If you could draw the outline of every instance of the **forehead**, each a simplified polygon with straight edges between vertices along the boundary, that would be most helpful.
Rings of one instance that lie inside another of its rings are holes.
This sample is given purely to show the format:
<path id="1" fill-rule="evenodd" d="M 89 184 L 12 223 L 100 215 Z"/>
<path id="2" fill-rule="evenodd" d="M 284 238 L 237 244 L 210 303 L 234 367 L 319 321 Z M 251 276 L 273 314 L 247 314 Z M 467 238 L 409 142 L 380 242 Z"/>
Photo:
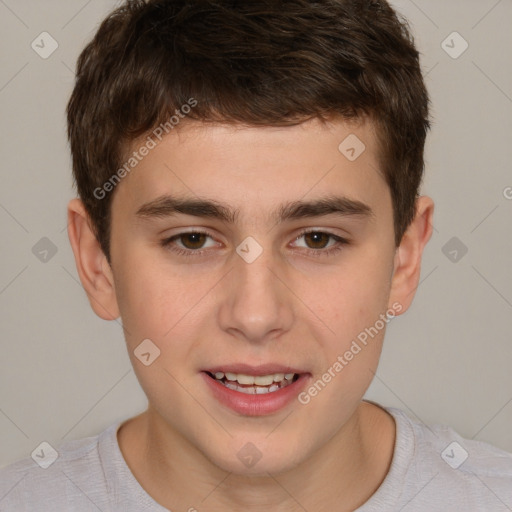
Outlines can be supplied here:
<path id="1" fill-rule="evenodd" d="M 387 188 L 379 163 L 378 144 L 374 126 L 370 121 L 360 122 L 332 121 L 325 125 L 314 119 L 295 126 L 279 127 L 261 127 L 193 122 L 183 123 L 180 129 L 168 134 L 151 149 L 122 181 L 116 192 L 126 207 L 129 203 L 133 211 L 137 211 L 145 204 L 166 194 L 178 195 L 182 197 L 211 199 L 232 207 L 238 219 L 245 215 L 262 215 L 264 210 L 266 216 L 276 218 L 276 206 L 302 199 L 306 200 L 336 195 L 364 203 L 375 202 Z M 132 143 L 131 152 L 136 151 L 148 139 L 144 138 Z"/>

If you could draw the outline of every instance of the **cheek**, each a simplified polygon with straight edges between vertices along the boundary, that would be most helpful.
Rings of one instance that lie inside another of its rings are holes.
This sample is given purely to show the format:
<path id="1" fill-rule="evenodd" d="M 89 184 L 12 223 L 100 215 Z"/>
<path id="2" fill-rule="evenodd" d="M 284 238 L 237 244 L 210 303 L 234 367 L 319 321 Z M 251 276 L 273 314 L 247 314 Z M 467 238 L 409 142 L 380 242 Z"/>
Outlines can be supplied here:
<path id="1" fill-rule="evenodd" d="M 121 262 L 116 273 L 116 292 L 121 315 L 125 329 L 125 335 L 128 345 L 132 348 L 146 338 L 152 339 L 162 348 L 172 346 L 178 350 L 182 347 L 183 333 L 194 333 L 194 328 L 211 305 L 209 301 L 211 297 L 211 292 L 219 276 L 211 271 L 200 272 L 198 268 L 185 271 L 184 266 L 172 265 L 163 258 L 156 258 L 154 250 L 142 250 L 129 250 L 130 255 Z"/>
<path id="2" fill-rule="evenodd" d="M 133 250 L 130 256 L 119 266 L 116 275 L 116 290 L 128 350 L 134 370 L 141 386 L 154 403 L 167 402 L 169 390 L 179 388 L 176 379 L 181 380 L 181 363 L 187 359 L 193 344 L 184 339 L 184 333 L 192 333 L 194 318 L 194 305 L 199 302 L 201 291 L 197 287 L 192 286 L 174 269 L 168 267 L 164 269 L 155 263 L 150 254 L 138 254 Z M 151 355 L 158 353 L 157 357 L 147 367 L 136 355 L 143 352 L 137 349 L 142 342 L 148 339 L 153 343 L 144 352 L 150 351 Z"/>
<path id="3" fill-rule="evenodd" d="M 162 270 L 155 261 L 154 256 L 133 248 L 126 252 L 127 256 L 117 265 L 117 271 L 115 275 L 115 284 L 118 303 L 125 328 L 127 341 L 135 344 L 139 338 L 159 339 L 170 329 L 177 320 L 183 307 L 183 286 L 177 273 Z"/>
<path id="4" fill-rule="evenodd" d="M 324 366 L 319 372 L 329 381 L 330 392 L 324 394 L 327 404 L 342 410 L 354 400 L 361 398 L 374 377 L 381 353 L 385 330 L 387 325 L 386 316 L 390 286 L 389 258 L 379 256 L 383 251 L 377 247 L 369 247 L 359 250 L 344 262 L 344 268 L 337 269 L 336 276 L 324 280 L 323 292 L 316 294 L 315 301 L 319 315 L 334 333 L 322 329 L 323 337 L 318 333 L 318 338 L 323 340 L 323 351 L 326 357 L 323 362 Z"/>
<path id="5" fill-rule="evenodd" d="M 375 323 L 381 313 L 386 313 L 391 284 L 388 260 L 375 255 L 377 251 L 370 250 L 360 250 L 338 268 L 335 275 L 326 277 L 321 292 L 316 294 L 315 300 L 318 309 L 326 319 L 327 324 L 332 323 L 332 329 L 340 339 L 346 339 L 356 335 L 359 331 Z"/>

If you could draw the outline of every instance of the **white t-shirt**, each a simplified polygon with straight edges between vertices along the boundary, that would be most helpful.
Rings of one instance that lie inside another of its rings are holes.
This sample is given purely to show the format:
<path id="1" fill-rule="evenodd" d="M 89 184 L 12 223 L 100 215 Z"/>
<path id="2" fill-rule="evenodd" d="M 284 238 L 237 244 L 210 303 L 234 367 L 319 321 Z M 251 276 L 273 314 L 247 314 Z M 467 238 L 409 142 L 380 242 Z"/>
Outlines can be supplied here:
<path id="1" fill-rule="evenodd" d="M 439 425 L 427 426 L 411 418 L 402 410 L 391 407 L 383 407 L 394 417 L 397 427 L 393 458 L 390 469 L 380 487 L 356 512 L 445 512 L 449 511 L 480 512 L 512 512 L 512 454 L 486 443 L 463 438 L 450 427 Z M 17 461 L 0 470 L 0 512 L 53 512 L 57 511 L 104 512 L 169 512 L 166 508 L 158 504 L 138 483 L 124 460 L 117 441 L 117 431 L 122 421 L 112 425 L 96 436 L 65 442 L 58 446 L 56 460 L 45 469 L 40 466 L 52 461 L 55 456 L 49 446 L 43 446 L 33 455 L 39 464 L 30 457 Z M 201 500 L 198 496 L 198 511 Z"/>

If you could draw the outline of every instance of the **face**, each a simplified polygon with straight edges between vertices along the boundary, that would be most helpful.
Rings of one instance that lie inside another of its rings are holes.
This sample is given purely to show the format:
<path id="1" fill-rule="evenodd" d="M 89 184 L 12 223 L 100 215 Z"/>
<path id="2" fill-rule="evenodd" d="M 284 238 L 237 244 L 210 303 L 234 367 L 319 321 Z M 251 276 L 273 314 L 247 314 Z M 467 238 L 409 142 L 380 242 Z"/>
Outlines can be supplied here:
<path id="1" fill-rule="evenodd" d="M 294 127 L 250 128 L 221 125 L 190 124 L 164 138 L 118 185 L 112 203 L 111 258 L 115 293 L 134 370 L 156 416 L 167 431 L 184 439 L 219 468 L 239 474 L 279 473 L 298 465 L 320 449 L 348 423 L 376 372 L 387 320 L 385 313 L 398 314 L 401 308 L 390 294 L 395 254 L 391 195 L 379 168 L 377 141 L 371 123 L 349 125 L 340 121 L 323 126 L 315 119 Z M 366 148 L 355 160 L 349 148 L 344 154 L 337 148 L 348 135 L 355 134 Z M 146 353 L 146 365 L 136 356 L 137 350 Z M 253 466 L 250 458 L 262 456 Z M 185 201 L 214 203 L 195 205 Z"/>

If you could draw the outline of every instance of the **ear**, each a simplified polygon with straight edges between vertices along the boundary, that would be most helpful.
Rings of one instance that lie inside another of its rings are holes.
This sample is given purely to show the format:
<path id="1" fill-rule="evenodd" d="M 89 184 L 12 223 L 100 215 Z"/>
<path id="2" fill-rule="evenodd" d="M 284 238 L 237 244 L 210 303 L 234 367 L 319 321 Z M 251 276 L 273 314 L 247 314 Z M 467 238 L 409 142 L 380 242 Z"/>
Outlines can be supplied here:
<path id="1" fill-rule="evenodd" d="M 433 228 L 432 224 L 434 208 L 434 204 L 431 198 L 427 196 L 422 196 L 416 199 L 416 211 L 415 216 L 405 233 L 400 244 L 395 253 L 394 267 L 391 285 L 390 297 L 388 305 L 389 307 L 397 301 L 403 307 L 398 314 L 403 314 L 409 307 L 414 297 L 419 282 L 421 267 L 421 261 L 424 248 L 431 237 Z"/>
<path id="2" fill-rule="evenodd" d="M 111 268 L 94 233 L 90 219 L 81 200 L 73 198 L 68 204 L 68 234 L 74 255 L 77 270 L 81 283 L 86 292 L 92 308 L 99 317 L 106 320 L 113 320 L 119 317 L 119 310 L 116 297 L 113 276 Z"/>

